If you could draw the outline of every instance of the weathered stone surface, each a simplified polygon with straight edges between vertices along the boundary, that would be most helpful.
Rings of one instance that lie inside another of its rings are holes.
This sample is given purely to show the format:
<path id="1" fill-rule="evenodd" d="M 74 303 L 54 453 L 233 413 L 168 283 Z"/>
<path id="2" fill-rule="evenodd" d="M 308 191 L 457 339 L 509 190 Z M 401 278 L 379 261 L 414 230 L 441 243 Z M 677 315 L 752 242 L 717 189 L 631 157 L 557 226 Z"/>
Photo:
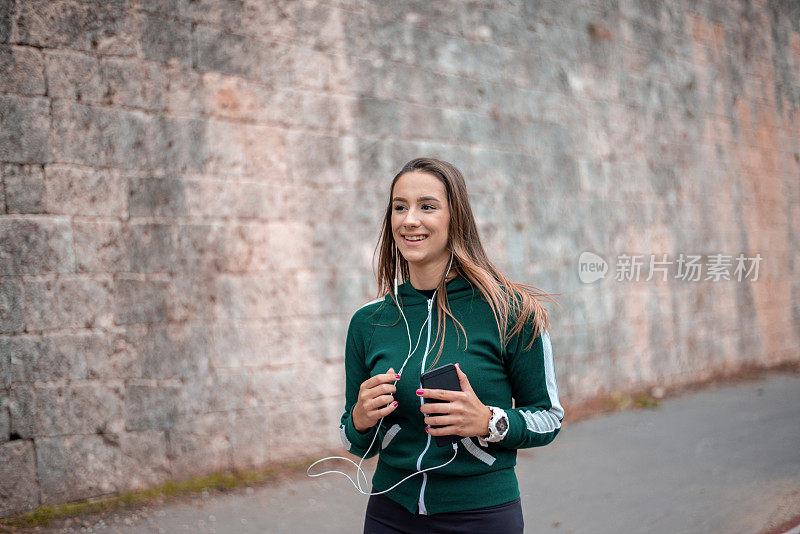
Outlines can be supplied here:
<path id="1" fill-rule="evenodd" d="M 112 55 L 133 55 L 139 51 L 141 25 L 138 15 L 125 4 L 114 2 L 93 2 L 89 3 L 72 0 L 33 0 L 18 4 L 16 26 L 18 42 L 49 48 L 65 48 Z"/>
<path id="2" fill-rule="evenodd" d="M 312 233 L 308 224 L 301 221 L 268 220 L 236 224 L 192 225 L 179 228 L 179 257 L 185 271 L 217 271 L 235 273 L 261 273 L 302 268 L 307 262 L 312 250 Z"/>
<path id="3" fill-rule="evenodd" d="M 8 390 L 4 388 L 0 390 L 0 444 L 1 444 L 9 440 L 10 434 L 10 422 L 9 399 Z M 3 366 L 0 362 L 0 372 L 3 372 Z"/>
<path id="4" fill-rule="evenodd" d="M 174 472 L 179 473 L 183 476 L 195 476 L 212 472 L 230 469 L 231 465 L 231 444 L 227 436 L 231 432 L 230 414 L 221 412 L 195 415 L 179 421 L 167 431 L 168 455 Z"/>
<path id="5" fill-rule="evenodd" d="M 33 48 L 17 46 L 0 45 L 0 71 L 3 75 L 0 79 L 0 91 L 22 95 L 43 95 L 45 91 L 44 62 L 41 52 Z"/>
<path id="6" fill-rule="evenodd" d="M 245 133 L 240 123 L 218 120 L 209 120 L 204 125 L 205 156 L 203 169 L 208 172 L 217 174 L 234 175 L 242 175 L 245 169 Z"/>
<path id="7" fill-rule="evenodd" d="M 187 213 L 187 204 L 184 192 L 187 184 L 182 180 L 170 177 L 158 178 L 145 177 L 141 178 L 133 177 L 129 183 L 130 191 L 129 208 L 131 216 L 160 216 L 185 217 Z"/>
<path id="8" fill-rule="evenodd" d="M 76 272 L 103 273 L 109 273 L 130 272 L 131 258 L 131 250 L 126 246 L 130 241 L 127 226 L 118 221 L 72 220 L 72 230 L 75 253 L 75 263 Z"/>
<path id="9" fill-rule="evenodd" d="M 67 379 L 78 380 L 86 378 L 86 366 L 84 355 L 87 350 L 98 350 L 92 345 L 105 341 L 98 335 L 85 334 L 71 335 L 58 334 L 49 336 L 29 335 L 22 335 L 0 338 L 0 349 L 10 356 L 10 382 L 36 382 Z"/>
<path id="10" fill-rule="evenodd" d="M 149 329 L 140 344 L 141 370 L 141 376 L 145 378 L 160 379 L 177 378 L 186 379 L 195 377 L 200 378 L 206 378 L 209 373 L 209 358 L 205 355 L 208 350 L 211 336 L 203 325 L 179 323 L 162 326 L 155 326 Z"/>
<path id="11" fill-rule="evenodd" d="M 88 103 L 97 103 L 102 102 L 106 91 L 100 72 L 100 61 L 95 57 L 86 53 L 69 50 L 45 50 L 46 64 L 45 69 L 47 80 L 48 94 L 52 97 L 61 98 L 77 102 Z"/>
<path id="12" fill-rule="evenodd" d="M 23 438 L 34 438 L 36 431 L 36 414 L 35 391 L 34 385 L 29 383 L 12 383 L 10 390 L 9 405 L 9 411 L 11 422 L 11 433 Z"/>
<path id="13" fill-rule="evenodd" d="M 167 456 L 167 441 L 165 432 L 160 430 L 146 430 L 137 432 L 125 432 L 118 434 L 120 453 L 119 472 L 121 476 L 119 482 L 118 491 L 131 491 L 153 487 L 165 483 L 171 470 Z"/>
<path id="14" fill-rule="evenodd" d="M 198 25 L 192 33 L 194 53 L 196 57 L 196 66 L 203 71 L 213 71 L 233 75 L 238 75 L 247 78 L 257 78 L 257 69 L 261 68 L 261 56 L 260 47 L 252 50 L 253 54 L 245 51 L 249 41 L 246 37 L 230 33 L 204 25 Z"/>
<path id="15" fill-rule="evenodd" d="M 51 383 L 35 386 L 34 390 L 36 421 L 35 436 L 46 436 L 111 433 L 120 432 L 124 429 L 124 387 L 121 382 L 111 382 L 101 383 L 94 381 L 90 383 L 73 382 L 67 383 Z"/>
<path id="16" fill-rule="evenodd" d="M 182 388 L 176 384 L 158 384 L 153 380 L 126 384 L 125 399 L 125 430 L 134 431 L 154 429 L 167 430 L 174 426 L 176 419 L 187 407 L 181 405 Z"/>
<path id="17" fill-rule="evenodd" d="M 99 339 L 88 341 L 91 347 L 84 354 L 88 379 L 124 379 L 137 378 L 142 376 L 141 368 L 142 364 L 140 355 L 142 340 L 145 336 L 147 331 L 147 325 L 132 325 L 121 328 L 115 328 L 107 332 L 99 332 L 95 334 Z"/>
<path id="18" fill-rule="evenodd" d="M 25 298 L 24 305 L 20 308 L 24 315 L 24 323 L 29 330 L 45 330 L 58 328 L 62 319 L 57 306 L 57 284 L 53 276 L 48 278 L 28 279 L 24 285 L 24 292 Z"/>
<path id="19" fill-rule="evenodd" d="M 0 516 L 7 517 L 30 511 L 39 504 L 38 498 L 39 488 L 37 483 L 36 464 L 33 440 L 14 440 L 6 443 L 0 443 Z"/>
<path id="20" fill-rule="evenodd" d="M 44 194 L 45 188 L 44 173 L 40 165 L 24 165 L 8 164 L 3 166 L 2 171 L 4 183 L 6 206 L 7 213 L 41 213 L 45 212 Z"/>
<path id="21" fill-rule="evenodd" d="M 168 307 L 167 294 L 168 283 L 163 281 L 121 277 L 116 277 L 113 292 L 115 296 L 114 303 L 114 324 L 125 324 L 161 322 L 165 319 Z"/>
<path id="22" fill-rule="evenodd" d="M 151 119 L 141 111 L 107 107 L 93 107 L 65 101 L 57 101 L 52 104 L 52 156 L 55 161 L 89 166 L 112 167 L 126 169 L 148 169 L 148 159 L 142 157 L 150 140 L 149 132 Z"/>
<path id="23" fill-rule="evenodd" d="M 112 169 L 106 170 L 89 169 L 63 165 L 48 165 L 45 170 L 46 178 L 46 186 L 44 196 L 45 209 L 49 213 L 68 215 L 124 217 L 128 214 L 128 181 L 120 172 Z"/>
<path id="24" fill-rule="evenodd" d="M 330 425 L 337 426 L 342 412 L 343 406 L 338 398 L 327 399 L 325 403 L 305 403 L 301 406 L 295 403 L 281 404 L 270 409 L 270 421 L 283 421 L 289 419 L 307 431 L 302 434 L 281 434 L 270 432 L 266 438 L 270 461 L 286 461 L 302 459 L 321 455 L 324 451 L 337 450 L 341 449 L 341 441 L 336 432 Z"/>
<path id="25" fill-rule="evenodd" d="M 88 328 L 97 327 L 106 327 L 112 324 L 114 314 L 112 292 L 114 285 L 113 281 L 105 275 L 90 276 L 86 275 L 75 275 L 56 278 L 32 279 L 25 284 L 25 322 L 28 328 L 34 330 L 44 330 L 53 328 L 76 327 Z"/>
<path id="26" fill-rule="evenodd" d="M 120 433 L 124 428 L 124 397 L 125 389 L 122 381 L 103 380 L 80 384 L 71 384 L 70 391 L 70 411 L 73 417 L 74 430 L 70 434 L 89 433 L 103 434 L 108 433 Z"/>
<path id="27" fill-rule="evenodd" d="M 100 64 L 100 73 L 104 90 L 103 103 L 131 108 L 140 108 L 152 111 L 163 111 L 165 107 L 167 84 L 160 65 L 149 62 L 142 62 L 137 58 L 119 58 L 114 57 L 103 60 Z"/>
<path id="28" fill-rule="evenodd" d="M 8 336 L 0 336 L 0 346 L 3 350 L 0 350 L 0 388 L 6 388 L 10 386 L 11 382 L 11 347 L 14 340 Z"/>
<path id="29" fill-rule="evenodd" d="M 114 284 L 112 279 L 107 274 L 93 276 L 87 275 L 77 275 L 59 278 L 56 288 L 58 299 L 58 310 L 62 319 L 61 324 L 65 326 L 84 328 L 107 328 L 113 324 L 113 300 L 112 291 Z"/>
<path id="30" fill-rule="evenodd" d="M 209 278 L 203 280 L 201 290 L 210 297 L 210 301 L 201 302 L 201 309 L 191 309 L 198 312 L 203 316 L 213 314 L 215 296 L 213 274 L 224 271 L 230 262 L 226 254 L 230 246 L 225 240 L 231 233 L 226 224 L 219 222 L 199 224 L 181 224 L 177 230 L 177 255 L 178 269 L 186 274 L 180 281 L 176 281 L 175 286 L 179 292 L 185 285 L 195 283 L 198 273 Z"/>
<path id="31" fill-rule="evenodd" d="M 269 440 L 264 429 L 272 429 L 281 422 L 271 420 L 271 412 L 267 409 L 255 409 L 241 410 L 231 412 L 230 425 L 230 441 L 232 464 L 232 468 L 245 470 L 261 468 L 270 461 Z"/>
<path id="32" fill-rule="evenodd" d="M 312 134 L 305 132 L 292 132 L 288 138 L 289 156 L 293 181 L 300 183 L 336 183 L 342 179 L 344 168 L 344 141 L 337 136 Z M 373 121 L 365 121 L 373 125 Z M 391 123 L 391 118 L 385 119 Z"/>
<path id="33" fill-rule="evenodd" d="M 341 367 L 341 363 L 323 364 L 313 362 L 309 357 L 304 357 L 302 362 L 275 368 L 270 367 L 251 371 L 251 380 L 248 392 L 252 399 L 251 406 L 272 406 L 285 402 L 290 395 L 292 391 L 303 391 L 305 396 L 313 405 L 324 398 L 337 395 L 341 393 L 343 385 L 336 370 Z M 324 381 L 319 378 L 325 376 Z"/>
<path id="34" fill-rule="evenodd" d="M 21 277 L 6 277 L 0 278 L 0 333 L 10 333 L 19 332 L 24 329 L 25 319 L 23 303 L 23 288 Z"/>
<path id="35" fill-rule="evenodd" d="M 301 301 L 296 300 L 296 287 L 286 283 L 286 277 L 279 274 L 265 275 L 259 273 L 251 274 L 225 273 L 217 278 L 217 286 L 220 292 L 217 302 L 223 318 L 233 318 L 242 320 L 265 319 L 280 316 L 290 315 L 297 311 L 297 306 Z M 270 308 L 265 308 L 260 304 L 266 302 L 270 302 Z"/>
<path id="36" fill-rule="evenodd" d="M 243 173 L 252 176 L 274 176 L 278 178 L 288 173 L 287 162 L 287 141 L 284 131 L 271 126 L 257 125 L 241 125 L 243 136 Z"/>
<path id="37" fill-rule="evenodd" d="M 0 276 L 73 272 L 75 262 L 71 245 L 71 231 L 67 221 L 53 218 L 1 218 L 0 223 Z"/>
<path id="38" fill-rule="evenodd" d="M 162 16 L 146 15 L 143 18 L 142 48 L 146 59 L 163 62 L 177 60 L 181 65 L 192 66 L 191 25 L 171 18 L 166 18 Z"/>
<path id="39" fill-rule="evenodd" d="M 205 379 L 205 383 L 202 389 L 203 395 L 198 398 L 190 388 L 191 383 L 187 389 L 186 401 L 199 400 L 197 409 L 208 412 L 225 412 L 239 410 L 248 407 L 248 388 L 250 371 L 246 369 L 219 369 L 212 375 L 211 380 Z"/>
<path id="40" fill-rule="evenodd" d="M 47 99 L 39 97 L 21 97 L 11 94 L 0 94 L 0 161 L 22 163 L 49 163 L 51 155 L 49 139 L 50 115 L 50 104 Z"/>
<path id="41" fill-rule="evenodd" d="M 251 120 L 258 124 L 274 124 L 281 127 L 306 125 L 306 120 L 297 116 L 296 110 L 308 107 L 302 104 L 306 98 L 314 99 L 316 95 L 287 88 L 272 87 L 233 75 L 227 75 L 215 72 L 204 72 L 194 100 L 203 103 L 203 109 L 213 116 L 235 120 Z M 336 113 L 326 112 L 324 116 L 332 116 Z M 317 94 L 316 98 L 325 99 Z M 198 100 L 197 95 L 203 98 Z"/>
<path id="42" fill-rule="evenodd" d="M 167 311 L 167 317 L 169 321 L 182 323 L 189 320 L 206 321 L 213 321 L 218 319 L 222 311 L 219 303 L 223 300 L 223 293 L 232 289 L 216 276 L 188 275 L 174 280 L 168 289 L 168 297 L 169 307 Z"/>
<path id="43" fill-rule="evenodd" d="M 175 272 L 177 263 L 176 228 L 174 224 L 149 223 L 131 224 L 129 228 L 129 241 L 128 246 L 131 251 L 131 271 L 140 273 Z"/>
<path id="44" fill-rule="evenodd" d="M 204 172 L 207 156 L 207 133 L 205 120 L 193 117 L 175 117 L 167 115 L 158 115 L 147 123 L 144 151 L 144 156 L 148 167 L 154 171 L 195 172 Z"/>
<path id="45" fill-rule="evenodd" d="M 167 81 L 166 109 L 169 114 L 193 115 L 206 113 L 205 97 L 199 97 L 204 91 L 203 75 L 189 67 L 176 66 L 171 63 L 164 68 L 164 75 Z"/>
<path id="46" fill-rule="evenodd" d="M 119 491 L 120 485 L 119 465 L 122 459 L 117 435 L 104 435 L 90 434 L 41 438 L 36 439 L 36 463 L 42 504 L 53 504 L 84 499 L 95 496 Z"/>
<path id="47" fill-rule="evenodd" d="M 0 42 L 4 43 L 10 40 L 13 21 L 14 9 L 14 0 L 0 0 Z"/>
<path id="48" fill-rule="evenodd" d="M 348 320 L 341 317 L 319 318 L 311 324 L 302 316 L 272 318 L 268 320 L 240 323 L 234 329 L 233 324 L 218 323 L 209 333 L 208 356 L 213 367 L 245 367 L 253 369 L 253 373 L 263 373 L 266 377 L 270 371 L 261 371 L 266 368 L 275 369 L 298 361 L 297 355 L 301 354 L 315 363 L 335 361 L 341 363 L 343 359 L 343 349 Z M 263 394 L 257 394 L 255 398 L 265 399 Z"/>
<path id="49" fill-rule="evenodd" d="M 28 383 L 16 383 L 11 386 L 9 403 L 11 420 L 11 432 L 23 438 L 64 435 L 101 433 L 122 431 L 124 423 L 124 387 L 120 381 L 90 382 L 77 381 L 67 382 L 61 380 L 38 384 Z"/>

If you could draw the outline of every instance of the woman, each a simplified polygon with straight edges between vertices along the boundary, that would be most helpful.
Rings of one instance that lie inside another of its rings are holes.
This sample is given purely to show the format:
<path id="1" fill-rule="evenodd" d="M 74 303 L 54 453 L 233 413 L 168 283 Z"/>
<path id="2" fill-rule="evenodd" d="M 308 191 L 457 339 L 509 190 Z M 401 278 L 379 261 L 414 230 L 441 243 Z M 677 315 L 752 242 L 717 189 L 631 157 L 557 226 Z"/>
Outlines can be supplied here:
<path id="1" fill-rule="evenodd" d="M 548 445 L 558 434 L 565 414 L 559 402 L 551 349 L 547 314 L 538 297 L 549 297 L 530 286 L 511 282 L 491 264 L 481 245 L 462 174 L 451 164 L 431 158 L 418 158 L 407 163 L 393 179 L 379 246 L 379 298 L 357 309 L 349 324 L 345 350 L 346 401 L 339 431 L 347 451 L 365 459 L 380 454 L 366 511 L 364 532 L 370 534 L 404 532 L 522 532 L 524 527 L 517 479 L 514 470 L 517 449 Z M 421 388 L 420 373 L 448 363 L 456 364 L 461 391 Z M 437 446 L 434 436 L 457 436 L 452 446 Z M 397 286 L 398 270 L 405 282 Z"/>

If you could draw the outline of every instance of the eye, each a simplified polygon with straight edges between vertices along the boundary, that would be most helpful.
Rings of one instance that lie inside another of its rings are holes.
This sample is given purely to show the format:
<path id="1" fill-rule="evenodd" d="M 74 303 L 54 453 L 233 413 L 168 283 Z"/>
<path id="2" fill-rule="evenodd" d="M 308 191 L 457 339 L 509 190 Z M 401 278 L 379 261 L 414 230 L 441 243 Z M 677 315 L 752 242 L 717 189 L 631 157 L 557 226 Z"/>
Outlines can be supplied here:
<path id="1" fill-rule="evenodd" d="M 395 205 L 393 209 L 395 210 L 393 211 L 400 211 L 405 208 L 404 206 L 400 205 Z"/>
<path id="2" fill-rule="evenodd" d="M 427 208 L 434 209 L 436 208 L 432 205 L 428 204 L 425 204 L 421 207 L 423 207 L 423 209 L 427 207 Z"/>

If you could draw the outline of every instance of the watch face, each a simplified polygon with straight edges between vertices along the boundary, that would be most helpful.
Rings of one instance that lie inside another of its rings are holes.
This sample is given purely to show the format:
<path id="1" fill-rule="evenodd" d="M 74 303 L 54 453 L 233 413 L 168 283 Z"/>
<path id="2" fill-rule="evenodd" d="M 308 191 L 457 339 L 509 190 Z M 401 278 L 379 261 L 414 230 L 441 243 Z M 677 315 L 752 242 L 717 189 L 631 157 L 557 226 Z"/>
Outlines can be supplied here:
<path id="1" fill-rule="evenodd" d="M 507 418 L 503 417 L 496 422 L 496 428 L 499 433 L 501 433 L 505 432 L 508 427 L 508 422 Z"/>

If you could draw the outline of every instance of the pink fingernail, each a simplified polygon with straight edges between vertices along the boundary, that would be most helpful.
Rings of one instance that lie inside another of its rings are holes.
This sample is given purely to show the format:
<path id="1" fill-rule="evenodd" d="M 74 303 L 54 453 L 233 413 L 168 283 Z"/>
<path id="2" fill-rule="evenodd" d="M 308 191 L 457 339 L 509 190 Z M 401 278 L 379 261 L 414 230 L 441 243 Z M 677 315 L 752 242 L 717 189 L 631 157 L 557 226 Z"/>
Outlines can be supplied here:
<path id="1" fill-rule="evenodd" d="M 398 405 L 398 401 L 394 401 L 393 404 L 393 406 L 397 406 Z"/>
<path id="2" fill-rule="evenodd" d="M 399 374 L 397 374 L 396 373 L 395 378 L 399 380 L 401 377 L 401 375 Z"/>
<path id="3" fill-rule="evenodd" d="M 417 395 L 422 395 L 424 392 L 424 390 L 422 389 L 418 389 L 416 392 Z"/>

